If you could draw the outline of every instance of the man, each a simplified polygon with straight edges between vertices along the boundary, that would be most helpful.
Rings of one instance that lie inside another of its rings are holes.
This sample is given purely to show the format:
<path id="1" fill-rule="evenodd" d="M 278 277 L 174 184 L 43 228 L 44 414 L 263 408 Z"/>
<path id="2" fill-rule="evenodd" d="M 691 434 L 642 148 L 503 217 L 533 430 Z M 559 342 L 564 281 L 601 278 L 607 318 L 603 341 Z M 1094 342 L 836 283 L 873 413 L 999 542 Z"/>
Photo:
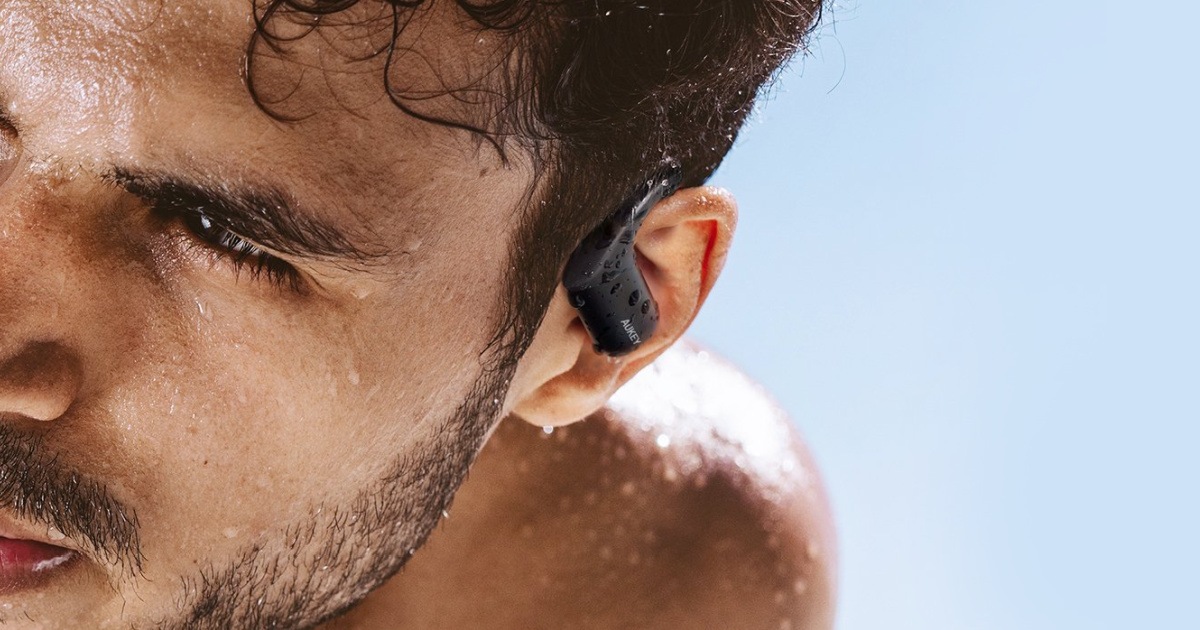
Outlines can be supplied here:
<path id="1" fill-rule="evenodd" d="M 201 3 L 6 0 L 0 4 L 0 503 L 0 622 L 12 628 L 815 628 L 831 626 L 833 548 L 827 510 L 810 462 L 780 414 L 751 383 L 707 353 L 678 341 L 716 280 L 732 236 L 736 210 L 728 193 L 701 186 L 729 147 L 759 88 L 800 43 L 820 7 L 808 0 L 527 1 L 215 0 Z M 599 353 L 561 283 L 570 252 L 669 158 L 682 165 L 685 188 L 655 206 L 636 233 L 636 262 L 658 307 L 658 329 L 622 357 Z"/>

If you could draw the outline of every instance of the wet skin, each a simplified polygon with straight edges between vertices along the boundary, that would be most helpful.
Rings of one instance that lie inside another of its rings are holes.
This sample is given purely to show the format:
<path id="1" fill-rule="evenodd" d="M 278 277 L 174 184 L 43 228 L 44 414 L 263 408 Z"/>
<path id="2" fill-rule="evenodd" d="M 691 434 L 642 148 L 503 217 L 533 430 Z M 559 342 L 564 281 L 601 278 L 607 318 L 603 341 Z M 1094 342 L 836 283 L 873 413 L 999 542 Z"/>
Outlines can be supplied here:
<path id="1" fill-rule="evenodd" d="M 710 352 L 684 340 L 615 395 L 609 406 L 583 422 L 548 433 L 512 417 L 504 422 L 482 452 L 449 515 L 404 572 L 327 630 L 386 628 L 460 629 L 465 628 L 813 629 L 833 627 L 836 574 L 836 542 L 826 498 L 811 457 L 791 427 L 792 423 L 753 382 Z"/>
<path id="2" fill-rule="evenodd" d="M 286 625 L 308 626 L 362 599 L 422 541 L 413 515 L 440 513 L 444 496 L 417 483 L 434 475 L 398 475 L 398 461 L 421 473 L 474 450 L 445 431 L 481 381 L 515 214 L 537 186 L 518 154 L 507 167 L 467 134 L 415 121 L 386 102 L 373 72 L 327 73 L 334 81 L 278 82 L 309 115 L 296 123 L 271 120 L 251 102 L 240 73 L 251 22 L 248 4 L 223 1 L 193 5 L 9 1 L 0 4 L 0 466 L 0 556 L 18 558 L 20 540 L 52 545 L 69 561 L 0 571 L 6 628 L 207 627 L 189 619 L 218 607 L 205 587 L 216 589 L 242 628 L 264 622 L 254 615 L 300 598 Z M 432 627 L 457 615 L 439 604 L 454 600 L 503 602 L 532 596 L 528 582 L 461 578 L 487 554 L 461 555 L 494 530 L 547 526 L 527 538 L 602 545 L 604 532 L 577 528 L 572 520 L 610 519 L 625 480 L 662 478 L 629 495 L 647 501 L 630 526 L 663 531 L 636 549 L 614 536 L 609 555 L 623 555 L 632 579 L 612 578 L 602 552 L 540 556 L 510 539 L 487 547 L 508 569 L 577 594 L 604 582 L 632 587 L 669 574 L 686 577 L 664 595 L 664 610 L 683 616 L 700 600 L 778 627 L 827 627 L 832 552 L 824 505 L 810 475 L 779 484 L 726 466 L 680 468 L 667 480 L 662 458 L 686 448 L 686 439 L 660 448 L 643 426 L 668 420 L 630 406 L 595 416 L 614 391 L 678 340 L 711 288 L 733 231 L 734 203 L 721 191 L 693 188 L 655 209 L 637 243 L 664 320 L 653 342 L 617 363 L 596 356 L 560 291 L 537 337 L 486 413 L 505 419 L 463 491 L 452 518 L 405 573 L 381 586 L 338 627 L 388 627 L 410 614 L 413 627 Z M 289 203 L 269 207 L 324 241 L 304 244 L 267 230 L 233 242 L 182 204 L 204 190 Z M 489 46 L 434 9 L 424 17 L 431 52 L 468 65 Z M 570 627 L 569 616 L 591 608 L 530 603 L 479 627 L 552 627 Z M 721 556 L 774 558 L 774 575 L 747 579 Z M 271 253 L 290 268 L 234 265 L 229 249 Z M 592 418 L 547 440 L 517 416 L 539 426 Z M 607 482 L 597 476 L 620 443 L 630 455 Z M 531 497 L 546 513 L 535 522 L 506 508 Z M 718 594 L 727 580 L 766 600 Z M 586 508 L 567 514 L 558 504 L 581 491 Z M 685 523 L 712 518 L 724 526 L 696 532 Z M 302 46 L 300 59 L 337 64 Z M 613 606 L 646 621 L 647 608 Z M 622 591 L 597 588 L 595 604 Z M 682 373 L 678 382 L 704 382 L 702 375 Z M 665 554 L 663 547 L 713 551 Z M 577 626 L 606 627 L 591 616 Z M 687 422 L 716 422 L 700 413 Z M 414 85 L 429 78 L 414 68 Z"/>

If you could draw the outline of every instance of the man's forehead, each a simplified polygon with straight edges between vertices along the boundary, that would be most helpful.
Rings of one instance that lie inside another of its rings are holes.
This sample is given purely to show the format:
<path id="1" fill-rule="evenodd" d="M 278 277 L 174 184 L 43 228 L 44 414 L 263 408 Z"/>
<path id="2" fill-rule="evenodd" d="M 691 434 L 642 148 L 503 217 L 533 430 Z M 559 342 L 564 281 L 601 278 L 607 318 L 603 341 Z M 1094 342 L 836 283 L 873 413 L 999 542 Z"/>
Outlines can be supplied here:
<path id="1" fill-rule="evenodd" d="M 356 215 L 370 215 L 369 206 L 403 207 L 408 210 L 451 207 L 475 200 L 509 207 L 524 193 L 528 179 L 524 169 L 501 168 L 499 158 L 466 133 L 418 121 L 393 106 L 384 90 L 383 57 L 353 61 L 354 47 L 380 46 L 380 7 L 390 10 L 385 3 L 364 3 L 375 19 L 354 21 L 356 16 L 288 44 L 286 54 L 264 45 L 253 69 L 265 101 L 289 122 L 270 118 L 253 102 L 244 77 L 245 55 L 255 24 L 250 3 L 233 0 L 187 4 L 102 1 L 89 3 L 22 0 L 0 4 L 0 98 L 18 121 L 28 123 L 35 138 L 84 162 L 109 159 L 139 160 L 155 168 L 186 163 L 207 170 L 216 177 L 287 177 L 287 186 L 314 207 L 357 199 Z M 418 88 L 464 69 L 467 60 L 488 58 L 478 36 L 437 10 L 417 10 L 409 27 L 422 38 L 424 53 L 410 58 L 392 77 Z M 272 32 L 288 36 L 301 27 L 301 21 L 285 15 L 270 26 Z"/>

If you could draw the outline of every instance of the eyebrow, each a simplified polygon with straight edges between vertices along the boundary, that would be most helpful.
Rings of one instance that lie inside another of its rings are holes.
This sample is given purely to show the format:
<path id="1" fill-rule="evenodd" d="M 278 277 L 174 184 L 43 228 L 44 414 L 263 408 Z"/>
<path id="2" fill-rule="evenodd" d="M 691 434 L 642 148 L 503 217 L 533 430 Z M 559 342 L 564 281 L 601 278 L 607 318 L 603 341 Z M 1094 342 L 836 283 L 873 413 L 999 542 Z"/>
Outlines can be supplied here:
<path id="1" fill-rule="evenodd" d="M 203 180 L 193 180 L 179 174 L 115 167 L 104 179 L 152 205 L 156 210 L 176 215 L 201 214 L 218 226 L 257 245 L 284 255 L 311 260 L 337 260 L 358 263 L 368 263 L 387 257 L 386 247 L 368 247 L 355 243 L 338 228 L 301 209 L 279 187 L 210 182 Z"/>

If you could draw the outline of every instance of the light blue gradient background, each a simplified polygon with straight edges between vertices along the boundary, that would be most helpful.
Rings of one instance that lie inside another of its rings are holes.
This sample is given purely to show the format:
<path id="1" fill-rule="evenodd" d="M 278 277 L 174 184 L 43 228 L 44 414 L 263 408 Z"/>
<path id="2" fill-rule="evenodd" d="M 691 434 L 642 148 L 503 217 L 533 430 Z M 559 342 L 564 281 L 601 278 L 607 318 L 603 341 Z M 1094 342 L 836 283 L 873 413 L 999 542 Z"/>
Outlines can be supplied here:
<path id="1" fill-rule="evenodd" d="M 1181 1 L 1016 3 L 936 0 L 862 0 L 836 8 L 813 42 L 813 55 L 787 72 L 715 179 L 741 200 L 742 217 L 728 267 L 692 332 L 763 382 L 795 417 L 822 466 L 838 521 L 841 549 L 839 629 L 1200 629 L 1200 455 L 1200 289 L 1199 285 L 1200 5 Z"/>

